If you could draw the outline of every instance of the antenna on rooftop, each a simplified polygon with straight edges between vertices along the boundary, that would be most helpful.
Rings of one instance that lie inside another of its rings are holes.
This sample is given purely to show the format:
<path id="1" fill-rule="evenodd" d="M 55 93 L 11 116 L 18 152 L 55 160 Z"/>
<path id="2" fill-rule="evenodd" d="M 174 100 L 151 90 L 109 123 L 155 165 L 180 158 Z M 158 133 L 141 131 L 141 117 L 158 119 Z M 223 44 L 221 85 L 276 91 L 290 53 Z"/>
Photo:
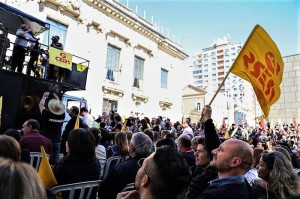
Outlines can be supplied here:
<path id="1" fill-rule="evenodd" d="M 144 9 L 144 19 L 146 19 L 146 11 Z"/>
<path id="2" fill-rule="evenodd" d="M 126 6 L 127 6 L 128 9 L 129 7 L 129 0 L 127 0 Z"/>
<path id="3" fill-rule="evenodd" d="M 135 11 L 138 15 L 138 5 L 136 5 L 136 7 Z"/>

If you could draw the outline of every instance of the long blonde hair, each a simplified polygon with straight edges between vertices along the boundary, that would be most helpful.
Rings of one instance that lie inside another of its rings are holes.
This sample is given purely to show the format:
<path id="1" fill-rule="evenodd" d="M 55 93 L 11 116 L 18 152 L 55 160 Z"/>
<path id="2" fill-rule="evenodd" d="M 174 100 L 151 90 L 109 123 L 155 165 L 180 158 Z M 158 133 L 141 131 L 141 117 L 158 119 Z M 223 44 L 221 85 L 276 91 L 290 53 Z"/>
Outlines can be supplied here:
<path id="1" fill-rule="evenodd" d="M 127 134 L 122 132 L 120 132 L 115 135 L 115 145 L 118 146 L 119 150 L 119 154 L 123 160 L 124 159 L 129 155 L 128 154 L 128 143 Z"/>
<path id="2" fill-rule="evenodd" d="M 280 195 L 280 198 L 287 198 L 290 196 L 300 196 L 299 189 L 299 178 L 293 170 L 293 167 L 291 163 L 285 155 L 280 152 L 276 151 L 272 151 L 274 152 L 267 153 L 262 155 L 262 159 L 266 164 L 267 168 L 270 172 L 269 180 L 269 184 L 273 187 L 274 192 L 276 195 Z"/>
<path id="3" fill-rule="evenodd" d="M 14 198 L 30 199 L 37 198 L 42 199 L 46 199 L 45 189 L 38 176 L 34 168 L 24 163 L 18 162 L 14 162 L 9 159 L 4 159 L 0 158 L 0 190 L 1 196 L 5 196 L 6 199 L 16 199 Z"/>

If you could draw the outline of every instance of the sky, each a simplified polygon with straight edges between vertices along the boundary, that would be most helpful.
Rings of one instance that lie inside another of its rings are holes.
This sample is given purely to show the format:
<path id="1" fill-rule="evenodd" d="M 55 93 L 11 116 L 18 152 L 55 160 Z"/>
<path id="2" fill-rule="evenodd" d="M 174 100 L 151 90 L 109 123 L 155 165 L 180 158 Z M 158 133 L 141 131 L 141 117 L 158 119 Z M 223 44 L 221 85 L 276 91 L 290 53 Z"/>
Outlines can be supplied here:
<path id="1" fill-rule="evenodd" d="M 280 51 L 282 56 L 294 55 L 300 53 L 300 0 L 217 0 L 128 0 L 129 9 L 136 11 L 137 4 L 137 11 L 140 16 L 144 16 L 145 10 L 147 20 L 151 22 L 152 15 L 157 26 L 164 30 L 165 37 L 168 31 L 171 39 L 175 34 L 175 40 L 183 47 L 183 51 L 189 55 L 190 64 L 192 64 L 192 58 L 195 52 L 199 52 L 204 48 L 210 47 L 214 41 L 218 38 L 229 35 L 231 43 L 244 43 L 256 24 L 260 25 L 266 30 L 277 45 Z M 119 0 L 123 5 L 127 5 L 127 0 Z"/>

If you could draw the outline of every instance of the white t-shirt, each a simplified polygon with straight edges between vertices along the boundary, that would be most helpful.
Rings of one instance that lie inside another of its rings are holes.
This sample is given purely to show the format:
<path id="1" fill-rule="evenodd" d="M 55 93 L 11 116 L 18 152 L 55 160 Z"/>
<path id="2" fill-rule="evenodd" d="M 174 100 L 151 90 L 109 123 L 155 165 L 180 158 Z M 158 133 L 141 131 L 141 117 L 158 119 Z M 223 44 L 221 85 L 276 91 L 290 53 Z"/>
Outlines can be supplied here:
<path id="1" fill-rule="evenodd" d="M 90 127 L 88 128 L 94 127 L 94 118 L 89 114 L 82 117 L 83 124 L 84 123 Z"/>

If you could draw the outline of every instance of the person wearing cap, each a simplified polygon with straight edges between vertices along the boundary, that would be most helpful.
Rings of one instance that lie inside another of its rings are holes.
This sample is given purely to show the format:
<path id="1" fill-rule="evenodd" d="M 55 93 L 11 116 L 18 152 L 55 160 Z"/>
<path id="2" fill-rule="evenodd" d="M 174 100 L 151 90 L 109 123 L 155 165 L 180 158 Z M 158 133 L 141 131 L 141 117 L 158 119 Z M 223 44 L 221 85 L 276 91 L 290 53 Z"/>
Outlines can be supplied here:
<path id="1" fill-rule="evenodd" d="M 16 38 L 14 46 L 12 55 L 11 70 L 14 71 L 15 71 L 16 67 L 18 73 L 22 73 L 23 67 L 23 63 L 25 59 L 25 55 L 27 51 L 27 49 L 28 41 L 33 42 L 34 44 L 35 40 L 29 33 L 30 30 L 28 25 L 24 24 L 22 24 L 16 33 Z"/>
<path id="2" fill-rule="evenodd" d="M 53 157 L 54 157 L 53 163 L 57 163 L 59 159 L 60 146 L 61 142 L 61 129 L 64 121 L 65 115 L 65 105 L 59 100 L 58 96 L 54 93 L 52 99 L 48 100 L 48 105 L 47 109 L 45 106 L 45 102 L 49 96 L 50 94 L 49 92 L 45 92 L 40 102 L 39 107 L 40 111 L 42 115 L 43 127 L 43 134 L 48 138 L 51 140 L 52 144 Z"/>

